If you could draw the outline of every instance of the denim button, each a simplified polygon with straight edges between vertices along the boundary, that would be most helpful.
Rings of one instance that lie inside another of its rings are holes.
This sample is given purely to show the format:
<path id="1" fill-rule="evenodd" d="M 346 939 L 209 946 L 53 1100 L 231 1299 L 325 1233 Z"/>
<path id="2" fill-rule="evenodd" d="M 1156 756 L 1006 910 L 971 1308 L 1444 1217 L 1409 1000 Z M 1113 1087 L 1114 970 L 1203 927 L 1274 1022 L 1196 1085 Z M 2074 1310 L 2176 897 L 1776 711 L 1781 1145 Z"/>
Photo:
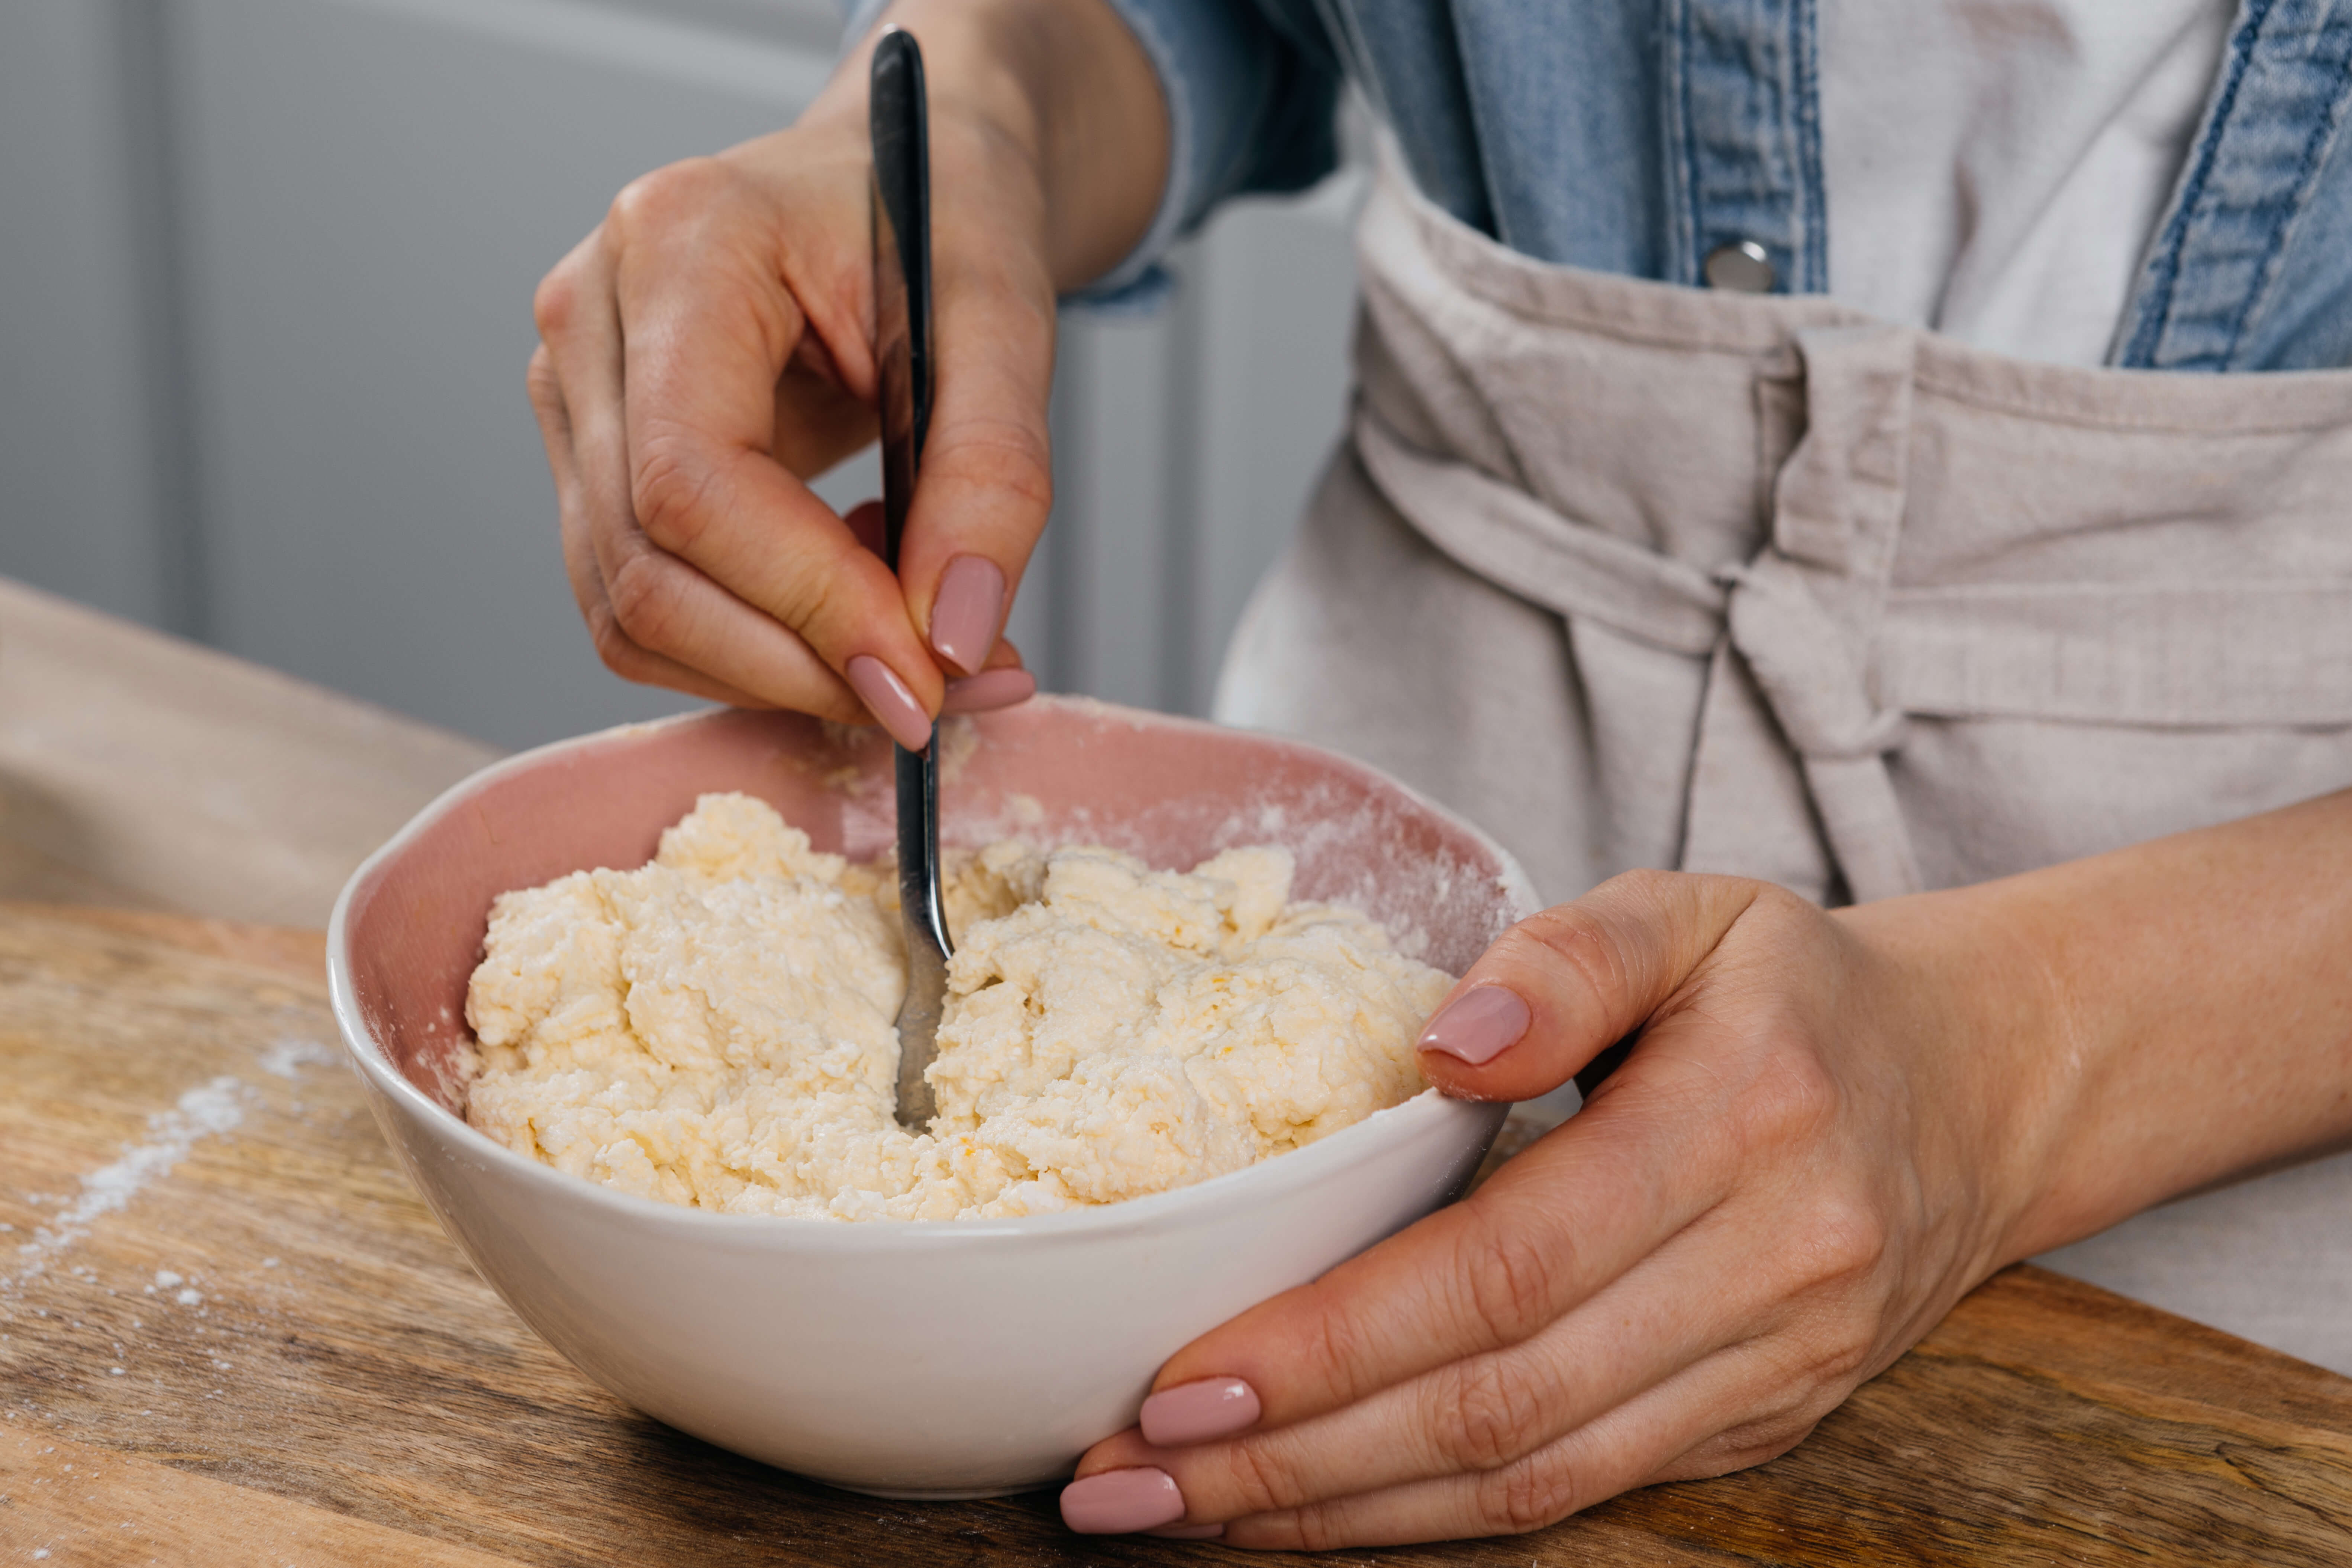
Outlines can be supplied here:
<path id="1" fill-rule="evenodd" d="M 1751 240 L 1740 240 L 1719 247 L 1705 258 L 1704 272 L 1707 284 L 1713 289 L 1748 293 L 1770 292 L 1776 281 L 1776 273 L 1763 247 Z"/>

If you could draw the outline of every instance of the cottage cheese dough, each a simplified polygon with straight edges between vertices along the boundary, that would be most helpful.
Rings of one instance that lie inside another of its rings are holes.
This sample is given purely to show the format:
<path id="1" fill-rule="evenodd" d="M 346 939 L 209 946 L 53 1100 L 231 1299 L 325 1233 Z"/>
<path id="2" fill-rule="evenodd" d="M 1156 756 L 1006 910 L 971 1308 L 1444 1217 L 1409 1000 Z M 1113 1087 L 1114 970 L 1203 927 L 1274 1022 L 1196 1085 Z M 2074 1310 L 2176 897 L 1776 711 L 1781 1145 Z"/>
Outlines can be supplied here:
<path id="1" fill-rule="evenodd" d="M 1293 862 L 1282 848 L 1231 849 L 1187 873 L 1160 872 L 1104 847 L 1036 851 L 1009 841 L 950 861 L 947 891 L 956 950 L 931 1079 L 940 1111 L 927 1133 L 900 1129 L 892 1114 L 904 958 L 892 879 L 823 853 L 761 801 L 705 795 L 640 870 L 583 872 L 497 899 L 466 1009 L 480 1047 L 467 1118 L 513 1151 L 642 1196 L 722 1211 L 862 1220 L 1018 1215 L 1112 1202 L 1189 1184 L 1315 1141 L 1423 1089 L 1412 1048 L 1421 1024 L 1453 984 L 1445 973 L 1392 952 L 1381 928 L 1348 909 L 1287 902 Z"/>

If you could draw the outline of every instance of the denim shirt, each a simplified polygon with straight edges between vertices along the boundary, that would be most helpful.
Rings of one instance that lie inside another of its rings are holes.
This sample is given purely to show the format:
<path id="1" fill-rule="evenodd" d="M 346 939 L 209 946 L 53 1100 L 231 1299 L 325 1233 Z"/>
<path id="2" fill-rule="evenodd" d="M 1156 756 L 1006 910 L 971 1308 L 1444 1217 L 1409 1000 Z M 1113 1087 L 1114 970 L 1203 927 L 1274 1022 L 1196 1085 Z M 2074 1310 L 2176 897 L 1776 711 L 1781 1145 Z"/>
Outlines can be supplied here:
<path id="1" fill-rule="evenodd" d="M 1168 243 L 1234 193 L 1301 189 L 1335 167 L 1334 109 L 1342 78 L 1352 78 L 1392 132 L 1420 190 L 1456 217 L 1537 259 L 1696 286 L 1710 253 L 1744 241 L 1763 247 L 1778 289 L 1818 293 L 1828 287 L 1813 0 L 1112 0 L 1152 59 L 1167 93 L 1174 134 L 1168 184 L 1151 232 L 1097 291 L 1133 283 Z M 2112 363 L 2128 368 L 2209 371 L 2293 370 L 2352 364 L 2352 0 L 2242 0 L 2226 54 L 2181 174 L 2131 290 Z"/>

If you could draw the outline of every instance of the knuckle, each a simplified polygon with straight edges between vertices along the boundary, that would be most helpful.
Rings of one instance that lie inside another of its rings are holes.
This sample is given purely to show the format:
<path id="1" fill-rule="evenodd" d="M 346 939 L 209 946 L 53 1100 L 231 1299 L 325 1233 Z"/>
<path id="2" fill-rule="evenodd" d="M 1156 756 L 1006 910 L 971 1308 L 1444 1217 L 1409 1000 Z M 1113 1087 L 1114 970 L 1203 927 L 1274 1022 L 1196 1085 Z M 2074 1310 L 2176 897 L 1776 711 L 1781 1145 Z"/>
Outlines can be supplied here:
<path id="1" fill-rule="evenodd" d="M 1800 1255 L 1809 1281 L 1817 1284 L 1839 1284 L 1874 1277 L 1886 1258 L 1892 1243 L 1889 1219 L 1876 1205 L 1854 1195 L 1834 1194 L 1815 1199 L 1806 1213 Z"/>
<path id="2" fill-rule="evenodd" d="M 1445 1406 L 1437 1426 L 1439 1457 L 1457 1471 L 1490 1471 L 1509 1465 L 1537 1446 L 1542 1436 L 1542 1402 L 1535 1387 L 1496 1357 L 1483 1354 L 1454 1364 L 1442 1392 Z"/>
<path id="3" fill-rule="evenodd" d="M 814 561 L 802 563 L 797 569 L 778 576 L 761 603 L 774 617 L 792 629 L 822 644 L 857 623 L 859 607 L 854 589 L 842 572 Z"/>
<path id="4" fill-rule="evenodd" d="M 1729 1430 L 1741 1434 L 1741 1442 L 1761 1442 L 1787 1434 L 1783 1447 L 1790 1446 L 1846 1398 L 1874 1368 L 1882 1348 L 1875 1311 L 1852 1306 L 1839 1310 L 1806 1312 L 1772 1347 L 1763 1363 L 1773 1369 L 1776 1386 L 1769 1399 Z"/>
<path id="5" fill-rule="evenodd" d="M 1686 874 L 1649 868 L 1637 868 L 1621 873 L 1608 879 L 1596 891 L 1606 889 L 1622 895 L 1631 900 L 1647 904 L 1661 902 L 1670 896 L 1674 889 L 1686 879 Z"/>
<path id="6" fill-rule="evenodd" d="M 1786 1383 L 1786 1397 L 1780 1415 L 1803 1431 L 1836 1406 L 1880 1366 L 1885 1347 L 1876 1298 L 1852 1300 L 1829 1311 L 1814 1314 L 1798 1350 L 1797 1363 Z"/>
<path id="7" fill-rule="evenodd" d="M 1627 962 L 1612 931 L 1591 910 L 1578 905 L 1564 905 L 1542 911 L 1517 925 L 1504 940 L 1513 956 L 1531 960 L 1538 966 L 1563 965 L 1582 980 L 1602 1015 L 1613 1016 L 1622 1008 L 1631 986 Z"/>
<path id="8" fill-rule="evenodd" d="M 687 454 L 677 438 L 656 437 L 644 443 L 632 472 L 632 507 L 646 538 L 664 550 L 681 554 L 690 552 L 705 531 L 709 520 L 702 502 L 715 476 L 709 464 Z"/>
<path id="9" fill-rule="evenodd" d="M 1857 1385 L 1866 1374 L 1874 1357 L 1875 1347 L 1869 1336 L 1856 1332 L 1840 1332 L 1830 1336 L 1813 1356 L 1811 1371 L 1816 1386 L 1833 1393 L 1839 1398 Z M 1804 1429 L 1809 1430 L 1812 1422 L 1809 1419 Z"/>
<path id="10" fill-rule="evenodd" d="M 1464 1305 L 1473 1320 L 1489 1331 L 1497 1344 L 1517 1343 L 1549 1321 L 1555 1313 L 1564 1259 L 1555 1253 L 1554 1239 L 1507 1220 L 1478 1226 L 1465 1235 L 1463 1254 L 1455 1274 L 1467 1296 Z"/>
<path id="11" fill-rule="evenodd" d="M 1347 1530 L 1345 1510 L 1339 1508 L 1314 1505 L 1300 1509 L 1287 1517 L 1291 1540 L 1284 1544 L 1293 1550 L 1310 1552 L 1335 1550 L 1353 1543 Z"/>
<path id="12" fill-rule="evenodd" d="M 1611 878 L 1588 896 L 1599 906 L 1662 927 L 1682 922 L 1696 906 L 1705 903 L 1709 889 L 1748 886 L 1741 879 L 1637 867 Z"/>
<path id="13" fill-rule="evenodd" d="M 611 575 L 605 586 L 613 619 L 619 630 L 639 649 L 662 650 L 675 639 L 681 610 L 683 582 L 675 564 L 648 551 L 630 555 Z"/>
<path id="14" fill-rule="evenodd" d="M 1703 1475 L 1717 1476 L 1766 1463 L 1792 1450 L 1810 1436 L 1819 1423 L 1821 1415 L 1785 1411 L 1732 1426 L 1707 1442 L 1694 1455 L 1691 1462 Z"/>
<path id="15" fill-rule="evenodd" d="M 1244 1441 L 1231 1448 L 1228 1479 L 1241 1512 L 1254 1514 L 1277 1511 L 1296 1507 L 1307 1500 L 1297 1479 L 1269 1442 Z"/>
<path id="16" fill-rule="evenodd" d="M 560 379 L 556 372 L 552 357 L 542 345 L 532 352 L 526 371 L 526 385 L 529 396 L 534 406 L 543 412 L 560 411 L 564 405 Z"/>
<path id="17" fill-rule="evenodd" d="M 1556 1523 L 1580 1507 L 1573 1468 L 1562 1458 L 1555 1456 L 1528 1458 L 1490 1473 L 1480 1481 L 1476 1496 L 1477 1513 L 1492 1533 L 1524 1533 Z"/>
<path id="18" fill-rule="evenodd" d="M 618 243 L 625 247 L 651 235 L 671 228 L 719 202 L 734 178 L 726 164 L 717 157 L 703 156 L 685 160 L 658 168 L 629 183 L 614 197 L 606 220 Z"/>
<path id="19" fill-rule="evenodd" d="M 1801 1146 L 1817 1141 L 1832 1127 L 1842 1110 L 1843 1093 L 1837 1077 L 1808 1033 L 1791 1027 L 1771 1048 L 1751 1082 L 1745 1086 L 1739 1102 L 1740 1121 L 1751 1145 L 1759 1148 Z"/>
<path id="20" fill-rule="evenodd" d="M 542 339 L 551 340 L 562 334 L 577 317 L 580 289 L 568 264 L 550 270 L 534 290 L 532 307 L 534 323 Z"/>
<path id="21" fill-rule="evenodd" d="M 1822 910 L 1812 903 L 1776 883 L 1738 879 L 1723 878 L 1713 879 L 1738 885 L 1747 894 L 1748 910 L 1754 914 L 1774 920 L 1794 917 L 1809 923 L 1819 917 Z"/>
<path id="22" fill-rule="evenodd" d="M 634 645 L 609 609 L 599 606 L 583 611 L 593 647 L 600 659 L 609 670 L 625 679 L 642 682 L 647 662 L 642 649 Z"/>
<path id="23" fill-rule="evenodd" d="M 1311 1316 L 1311 1338 L 1304 1347 L 1307 1363 L 1343 1402 L 1352 1402 L 1373 1391 L 1373 1386 L 1362 1370 L 1371 1362 L 1372 1351 L 1361 1325 L 1342 1301 L 1335 1300 Z"/>
<path id="24" fill-rule="evenodd" d="M 1050 449 L 1045 437 L 1034 427 L 1011 419 L 960 420 L 946 441 L 935 443 L 925 452 L 926 478 L 938 475 L 1018 500 L 1041 512 L 1051 508 L 1054 491 Z"/>

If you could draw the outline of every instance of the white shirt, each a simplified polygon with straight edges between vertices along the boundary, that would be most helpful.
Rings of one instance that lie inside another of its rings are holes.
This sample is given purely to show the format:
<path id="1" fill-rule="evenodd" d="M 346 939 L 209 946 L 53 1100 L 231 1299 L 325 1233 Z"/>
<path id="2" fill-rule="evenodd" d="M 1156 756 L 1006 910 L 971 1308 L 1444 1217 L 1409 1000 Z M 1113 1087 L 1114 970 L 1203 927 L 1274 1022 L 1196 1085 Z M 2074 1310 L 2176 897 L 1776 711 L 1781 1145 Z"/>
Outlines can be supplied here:
<path id="1" fill-rule="evenodd" d="M 1939 330 L 1990 350 L 2053 363 L 2104 363 L 2136 274 L 2179 174 L 2217 75 L 2236 7 L 2230 0 L 1822 0 L 1819 40 L 1822 155 L 1832 296 L 1883 318 Z"/>

